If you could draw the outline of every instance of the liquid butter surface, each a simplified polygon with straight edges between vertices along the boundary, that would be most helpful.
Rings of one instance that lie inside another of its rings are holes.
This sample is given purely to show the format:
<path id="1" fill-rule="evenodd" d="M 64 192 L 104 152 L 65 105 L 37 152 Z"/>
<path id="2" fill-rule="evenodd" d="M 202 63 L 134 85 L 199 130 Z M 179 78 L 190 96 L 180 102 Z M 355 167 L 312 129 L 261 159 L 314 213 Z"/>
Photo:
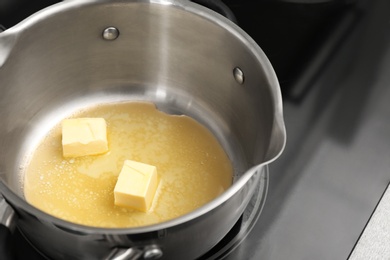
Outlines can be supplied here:
<path id="1" fill-rule="evenodd" d="M 106 154 L 73 158 L 62 157 L 61 126 L 59 125 L 52 129 L 33 153 L 29 162 L 25 169 L 24 190 L 26 200 L 36 207 L 59 218 L 80 224 L 99 227 L 135 227 L 155 224 L 175 218 L 190 212 L 215 198 L 227 189 L 232 183 L 233 168 L 227 155 L 211 132 L 190 117 L 169 115 L 157 110 L 152 103 L 131 102 L 100 105 L 77 113 L 71 117 L 103 117 L 106 121 L 109 150 Z M 120 171 L 126 159 L 137 161 L 156 166 L 159 179 L 159 184 L 151 209 L 146 213 L 114 205 L 114 188 Z"/>

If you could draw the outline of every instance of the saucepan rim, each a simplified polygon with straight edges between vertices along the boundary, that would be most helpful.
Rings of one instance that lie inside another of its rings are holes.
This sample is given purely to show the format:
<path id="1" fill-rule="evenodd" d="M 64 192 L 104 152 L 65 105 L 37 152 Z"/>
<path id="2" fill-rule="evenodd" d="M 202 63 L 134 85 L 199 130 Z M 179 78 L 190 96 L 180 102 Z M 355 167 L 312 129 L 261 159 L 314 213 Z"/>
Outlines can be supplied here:
<path id="1" fill-rule="evenodd" d="M 282 152 L 284 148 L 286 140 L 286 134 L 284 125 L 282 108 L 281 93 L 278 81 L 270 62 L 259 46 L 255 43 L 253 39 L 238 26 L 226 18 L 209 9 L 189 1 L 181 0 L 146 0 L 142 1 L 138 0 L 119 0 L 115 1 L 109 0 L 84 0 L 72 1 L 68 0 L 48 7 L 32 15 L 16 25 L 8 29 L 0 34 L 0 42 L 3 35 L 10 34 L 20 34 L 34 24 L 58 13 L 78 8 L 85 5 L 101 3 L 139 3 L 158 4 L 170 6 L 181 9 L 192 14 L 197 15 L 222 27 L 239 39 L 247 46 L 256 59 L 262 61 L 264 72 L 268 81 L 268 85 L 273 89 L 270 91 L 274 106 L 274 119 L 273 132 L 275 127 L 281 134 L 282 144 L 278 151 L 270 157 L 270 159 L 258 165 L 253 166 L 244 173 L 224 192 L 219 196 L 208 203 L 195 210 L 177 218 L 156 224 L 138 227 L 120 228 L 107 228 L 82 225 L 71 222 L 55 217 L 40 210 L 31 205 L 24 199 L 12 191 L 2 179 L 0 182 L 0 191 L 8 202 L 13 207 L 20 208 L 44 222 L 51 223 L 60 227 L 64 227 L 68 230 L 85 234 L 111 234 L 115 235 L 126 234 L 136 234 L 156 231 L 187 223 L 204 215 L 226 202 L 244 186 L 253 176 L 258 176 L 257 172 L 261 171 L 263 167 L 277 158 Z"/>

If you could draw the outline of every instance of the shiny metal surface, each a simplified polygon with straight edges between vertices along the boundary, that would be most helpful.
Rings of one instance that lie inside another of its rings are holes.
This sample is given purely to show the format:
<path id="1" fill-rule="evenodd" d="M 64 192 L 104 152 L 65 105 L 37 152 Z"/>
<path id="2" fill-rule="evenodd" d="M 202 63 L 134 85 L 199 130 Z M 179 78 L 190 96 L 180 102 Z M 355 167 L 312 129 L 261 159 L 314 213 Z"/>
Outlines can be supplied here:
<path id="1" fill-rule="evenodd" d="M 324 260 L 347 259 L 387 186 L 390 179 L 390 38 L 389 30 L 390 2 L 386 0 L 360 1 L 356 14 L 358 18 L 333 53 L 329 62 L 319 71 L 306 96 L 300 103 L 286 99 L 284 103 L 284 110 L 288 140 L 284 153 L 276 162 L 270 165 L 270 184 L 268 196 L 264 210 L 252 232 L 244 241 L 227 259 L 273 260 L 278 259 L 301 260 L 319 259 Z"/>
<path id="2" fill-rule="evenodd" d="M 19 215 L 18 226 L 32 243 L 45 254 L 56 259 L 100 259 L 108 255 L 113 247 L 142 248 L 153 245 L 161 246 L 164 259 L 183 258 L 195 258 L 213 247 L 230 229 L 237 221 L 249 203 L 264 165 L 276 159 L 284 148 L 286 138 L 282 112 L 282 103 L 278 82 L 269 61 L 261 50 L 244 32 L 231 22 L 207 9 L 185 1 L 86 1 L 65 1 L 41 12 L 0 34 L 0 79 L 2 83 L 0 101 L 0 142 L 3 147 L 8 147 L 7 152 L 0 153 L 0 191 Z M 22 171 L 29 154 L 50 128 L 64 117 L 81 108 L 106 102 L 130 101 L 128 100 L 145 100 L 154 102 L 158 108 L 168 113 L 189 115 L 209 127 L 224 147 L 233 162 L 235 170 L 233 186 L 214 201 L 189 214 L 171 221 L 152 226 L 128 229 L 102 229 L 75 225 L 49 216 L 27 204 L 23 199 Z M 102 31 L 110 25 L 120 29 L 120 36 L 114 41 L 107 41 L 102 38 Z M 244 85 L 237 83 L 231 72 L 238 66 L 246 73 Z"/>
<path id="3" fill-rule="evenodd" d="M 10 205 L 6 202 L 4 198 L 0 195 L 0 224 L 5 226 L 6 227 L 11 231 L 12 231 L 15 229 L 16 225 L 16 221 L 17 215 L 16 217 L 15 212 Z"/>
<path id="4" fill-rule="evenodd" d="M 244 242 L 246 238 L 250 233 L 255 226 L 263 210 L 266 201 L 266 197 L 268 190 L 268 186 L 269 174 L 268 165 L 263 170 L 256 186 L 256 189 L 253 195 L 240 220 L 235 225 L 217 246 L 217 247 L 209 251 L 198 260 L 223 259 L 229 256 L 240 244 Z"/>
<path id="5" fill-rule="evenodd" d="M 136 260 L 140 259 L 149 260 L 155 260 L 159 259 L 163 256 L 163 252 L 160 247 L 159 247 L 155 245 L 151 245 L 142 249 L 140 248 L 121 248 L 119 247 L 112 249 L 110 253 L 104 260 Z"/>
<path id="6" fill-rule="evenodd" d="M 133 248 L 114 248 L 111 252 L 104 260 L 136 260 L 141 259 L 141 258 L 143 254 L 142 250 L 137 249 Z"/>
<path id="7" fill-rule="evenodd" d="M 237 83 L 242 84 L 244 83 L 245 77 L 243 72 L 240 68 L 236 67 L 235 69 L 234 67 L 233 73 L 235 78 L 237 82 Z"/>
<path id="8" fill-rule="evenodd" d="M 160 259 L 163 255 L 163 251 L 158 246 L 152 245 L 145 249 L 145 251 L 143 255 L 143 258 L 147 260 L 151 260 Z"/>
<path id="9" fill-rule="evenodd" d="M 106 40 L 114 40 L 118 38 L 119 36 L 119 30 L 116 28 L 111 26 L 104 29 L 104 30 L 102 34 L 103 38 Z"/>

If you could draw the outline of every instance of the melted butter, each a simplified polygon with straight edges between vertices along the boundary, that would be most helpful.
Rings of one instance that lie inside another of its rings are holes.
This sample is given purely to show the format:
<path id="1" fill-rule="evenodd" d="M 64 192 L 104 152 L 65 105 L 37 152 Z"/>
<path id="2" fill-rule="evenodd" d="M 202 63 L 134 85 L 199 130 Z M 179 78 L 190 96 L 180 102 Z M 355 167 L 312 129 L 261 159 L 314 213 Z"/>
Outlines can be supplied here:
<path id="1" fill-rule="evenodd" d="M 25 170 L 24 192 L 27 201 L 36 207 L 59 218 L 80 224 L 101 227 L 134 227 L 155 224 L 175 218 L 190 212 L 210 201 L 226 190 L 231 185 L 233 171 L 231 163 L 215 137 L 204 127 L 190 117 L 168 115 L 157 110 L 153 104 L 137 102 L 101 105 L 78 113 L 72 117 L 103 117 L 107 123 L 109 150 L 106 154 L 73 158 L 63 158 L 62 153 L 60 125 L 56 126 L 46 137 L 34 152 L 28 165 Z M 126 158 L 156 166 L 159 179 L 159 185 L 151 209 L 146 213 L 115 206 L 113 191 L 120 171 Z"/>

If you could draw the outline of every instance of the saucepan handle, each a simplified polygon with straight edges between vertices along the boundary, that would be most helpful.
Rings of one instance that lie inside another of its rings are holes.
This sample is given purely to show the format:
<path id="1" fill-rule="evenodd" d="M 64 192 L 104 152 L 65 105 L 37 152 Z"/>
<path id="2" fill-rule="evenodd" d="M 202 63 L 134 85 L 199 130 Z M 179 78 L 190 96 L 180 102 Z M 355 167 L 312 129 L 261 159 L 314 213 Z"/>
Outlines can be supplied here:
<path id="1" fill-rule="evenodd" d="M 111 252 L 104 260 L 137 260 L 141 259 L 142 255 L 142 251 L 138 249 L 132 248 L 114 248 Z"/>
<path id="2" fill-rule="evenodd" d="M 151 245 L 143 248 L 144 249 L 138 248 L 134 248 L 130 247 L 128 248 L 117 247 L 113 249 L 109 255 L 104 259 L 106 260 L 138 260 L 142 259 L 147 260 L 156 260 L 161 258 L 163 254 L 162 250 L 156 245 Z"/>
<path id="3" fill-rule="evenodd" d="M 233 22 L 237 24 L 237 20 L 234 14 L 229 7 L 220 0 L 190 0 L 193 2 L 208 8 L 224 16 Z"/>
<path id="4" fill-rule="evenodd" d="M 0 195 L 0 259 L 14 259 L 12 254 L 13 252 L 11 249 L 11 237 L 13 231 L 14 231 L 16 224 L 16 215 L 14 211 L 10 205 L 6 202 L 2 195 Z"/>

